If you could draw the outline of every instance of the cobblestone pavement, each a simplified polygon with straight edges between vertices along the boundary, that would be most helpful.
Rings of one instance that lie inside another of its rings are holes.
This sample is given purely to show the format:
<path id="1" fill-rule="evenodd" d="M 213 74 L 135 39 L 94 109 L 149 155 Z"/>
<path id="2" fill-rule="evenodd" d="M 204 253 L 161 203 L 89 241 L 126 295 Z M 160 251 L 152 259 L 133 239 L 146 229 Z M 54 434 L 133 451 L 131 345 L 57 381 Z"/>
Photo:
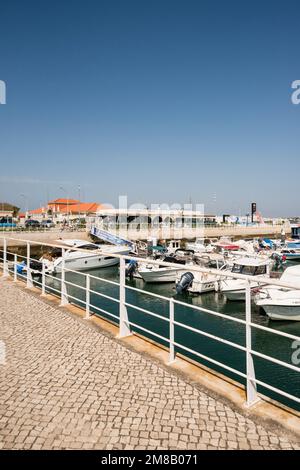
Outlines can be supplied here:
<path id="1" fill-rule="evenodd" d="M 300 448 L 295 440 L 284 436 L 278 431 L 257 423 L 207 394 L 150 359 L 130 350 L 104 333 L 99 332 L 82 321 L 55 307 L 8 281 L 0 280 L 0 339 L 6 343 L 7 353 L 6 365 L 0 365 L 0 449 L 195 449 L 283 449 Z"/>

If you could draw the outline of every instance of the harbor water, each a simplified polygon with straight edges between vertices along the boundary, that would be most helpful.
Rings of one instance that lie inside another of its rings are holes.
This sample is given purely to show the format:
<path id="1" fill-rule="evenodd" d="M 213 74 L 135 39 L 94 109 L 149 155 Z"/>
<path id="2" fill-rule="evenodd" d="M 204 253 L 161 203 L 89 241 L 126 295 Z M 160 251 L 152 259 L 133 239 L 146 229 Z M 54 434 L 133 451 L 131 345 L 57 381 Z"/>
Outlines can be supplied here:
<path id="1" fill-rule="evenodd" d="M 245 320 L 245 302 L 236 302 L 228 301 L 224 295 L 215 292 L 194 296 L 188 294 L 182 295 L 176 295 L 174 283 L 160 284 L 146 284 L 140 279 L 127 280 L 127 285 L 145 290 L 145 294 L 126 288 L 126 302 L 168 318 L 169 314 L 169 302 L 152 296 L 147 293 L 155 293 L 169 298 L 173 297 L 187 305 L 175 304 L 174 319 L 179 322 L 244 346 L 246 335 L 244 325 L 231 321 L 230 316 Z M 175 342 L 194 350 L 203 355 L 210 357 L 244 373 L 246 369 L 246 361 L 245 352 L 199 334 L 187 330 L 175 324 Z M 99 296 L 98 292 L 119 300 L 119 287 L 100 280 L 102 278 L 111 281 L 119 282 L 119 272 L 118 267 L 111 267 L 91 271 L 90 287 L 92 291 L 90 295 L 90 304 L 119 317 L 119 304 L 109 299 Z M 300 378 L 297 372 L 261 358 L 254 356 L 256 378 L 287 393 L 300 397 Z M 292 365 L 293 347 L 293 340 L 268 332 L 252 328 L 252 349 Z M 169 339 L 169 326 L 167 322 L 130 307 L 127 308 L 129 320 L 137 325 L 131 327 L 133 331 L 147 337 L 156 342 L 168 346 L 169 343 L 143 331 L 138 327 L 143 327 Z M 252 321 L 257 324 L 265 326 L 274 330 L 300 336 L 300 322 L 278 321 L 272 321 L 257 307 L 252 302 Z M 85 302 L 85 276 L 81 273 L 67 272 L 65 279 L 79 287 L 67 285 L 67 294 L 81 300 L 70 297 L 70 302 L 83 306 Z M 176 346 L 175 350 L 189 358 L 231 378 L 245 385 L 244 379 L 236 374 L 232 373 Z M 261 386 L 257 386 L 260 392 L 300 412 L 300 405 Z M 60 290 L 60 275 L 55 279 L 47 278 L 47 288 L 50 293 L 53 288 Z M 225 314 L 228 318 L 220 318 L 194 308 L 193 306 L 205 308 Z M 104 313 L 91 307 L 91 312 L 116 323 L 117 319 L 113 319 Z"/>

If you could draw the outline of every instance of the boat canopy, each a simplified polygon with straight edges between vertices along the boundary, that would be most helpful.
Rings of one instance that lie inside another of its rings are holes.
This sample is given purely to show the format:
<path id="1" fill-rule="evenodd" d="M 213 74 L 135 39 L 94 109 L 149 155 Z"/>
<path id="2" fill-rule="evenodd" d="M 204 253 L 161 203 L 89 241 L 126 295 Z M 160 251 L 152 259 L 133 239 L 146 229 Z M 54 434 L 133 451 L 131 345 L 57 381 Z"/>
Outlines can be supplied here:
<path id="1" fill-rule="evenodd" d="M 273 248 L 274 244 L 274 243 L 271 239 L 265 238 L 264 237 L 263 242 L 264 244 L 271 248 Z"/>
<path id="2" fill-rule="evenodd" d="M 300 248 L 300 242 L 296 242 L 294 241 L 292 242 L 287 242 L 287 248 L 298 249 Z"/>
<path id="3" fill-rule="evenodd" d="M 263 259 L 265 260 L 253 258 L 241 258 L 234 264 L 232 269 L 232 273 L 248 275 L 262 275 L 267 273 L 267 266 L 269 265 L 270 261 L 269 259 Z"/>
<path id="4" fill-rule="evenodd" d="M 268 258 L 262 258 L 264 259 L 258 258 L 245 257 L 237 260 L 236 264 L 244 266 L 258 266 L 269 265 L 270 263 L 270 259 Z"/>
<path id="5" fill-rule="evenodd" d="M 163 253 L 167 251 L 166 247 L 155 245 L 157 246 L 149 246 L 148 250 L 149 249 L 151 251 L 156 251 L 161 252 Z"/>
<path id="6" fill-rule="evenodd" d="M 297 284 L 300 283 L 300 265 L 295 265 L 297 266 L 292 266 L 285 269 L 285 270 L 281 276 L 280 280 L 286 282 L 290 282 L 294 284 L 297 283 Z"/>

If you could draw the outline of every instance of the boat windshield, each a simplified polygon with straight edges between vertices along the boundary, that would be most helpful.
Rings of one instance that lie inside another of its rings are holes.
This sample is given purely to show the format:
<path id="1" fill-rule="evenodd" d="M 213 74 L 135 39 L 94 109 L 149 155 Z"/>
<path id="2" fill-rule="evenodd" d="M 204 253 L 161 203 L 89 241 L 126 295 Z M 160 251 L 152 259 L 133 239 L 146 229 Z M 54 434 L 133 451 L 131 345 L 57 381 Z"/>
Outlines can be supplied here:
<path id="1" fill-rule="evenodd" d="M 81 249 L 88 250 L 96 250 L 100 248 L 101 247 L 96 246 L 98 245 L 91 244 L 87 244 L 87 245 L 80 246 Z"/>
<path id="2" fill-rule="evenodd" d="M 257 275 L 261 275 L 266 274 L 266 265 L 255 266 L 243 265 L 234 264 L 233 268 L 232 269 L 232 273 L 242 274 L 247 275 L 253 275 L 251 276 Z"/>
<path id="3" fill-rule="evenodd" d="M 76 252 L 80 254 L 84 254 L 83 250 L 82 252 L 80 251 L 81 249 L 85 250 L 94 251 L 100 249 L 96 245 L 90 244 L 89 245 L 85 245 L 78 247 L 78 249 L 71 248 L 68 250 L 66 251 L 69 253 L 76 253 Z"/>

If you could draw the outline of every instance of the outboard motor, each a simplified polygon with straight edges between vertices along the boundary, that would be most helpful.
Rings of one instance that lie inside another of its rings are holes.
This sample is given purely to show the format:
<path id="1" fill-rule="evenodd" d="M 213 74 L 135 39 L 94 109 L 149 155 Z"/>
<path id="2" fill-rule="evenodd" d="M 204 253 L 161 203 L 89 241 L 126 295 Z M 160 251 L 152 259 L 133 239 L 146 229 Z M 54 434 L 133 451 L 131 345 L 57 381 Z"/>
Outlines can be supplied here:
<path id="1" fill-rule="evenodd" d="M 138 265 L 137 261 L 133 260 L 130 260 L 126 267 L 125 274 L 125 275 L 131 279 L 133 278 L 134 274 L 136 271 Z"/>
<path id="2" fill-rule="evenodd" d="M 188 289 L 192 284 L 194 279 L 194 275 L 190 272 L 186 272 L 181 276 L 180 280 L 176 285 L 176 293 L 179 294 L 180 294 Z"/>

